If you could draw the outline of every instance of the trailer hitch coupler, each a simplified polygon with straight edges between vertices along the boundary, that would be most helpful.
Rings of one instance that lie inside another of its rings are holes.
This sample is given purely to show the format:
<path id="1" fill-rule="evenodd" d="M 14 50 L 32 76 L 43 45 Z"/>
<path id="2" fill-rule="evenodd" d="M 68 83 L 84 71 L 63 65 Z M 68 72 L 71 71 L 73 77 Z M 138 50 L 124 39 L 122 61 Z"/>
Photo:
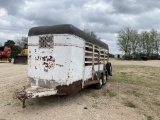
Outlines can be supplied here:
<path id="1" fill-rule="evenodd" d="M 26 99 L 28 99 L 27 94 L 28 93 L 24 90 L 26 89 L 24 85 L 24 87 L 23 90 L 15 93 L 15 94 L 14 98 L 17 99 L 18 98 L 22 103 L 22 108 L 25 108 L 26 107 L 25 102 Z"/>

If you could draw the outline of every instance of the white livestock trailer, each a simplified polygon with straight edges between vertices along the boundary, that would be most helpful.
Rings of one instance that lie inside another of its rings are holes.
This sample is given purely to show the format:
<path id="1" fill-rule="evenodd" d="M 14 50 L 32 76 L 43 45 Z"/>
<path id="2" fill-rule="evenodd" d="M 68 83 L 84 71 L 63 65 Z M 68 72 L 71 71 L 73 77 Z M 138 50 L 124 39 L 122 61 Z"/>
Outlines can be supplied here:
<path id="1" fill-rule="evenodd" d="M 96 39 L 82 31 L 72 25 L 64 24 L 65 25 L 45 26 L 39 27 L 35 27 L 30 29 L 28 35 L 28 81 L 29 87 L 21 91 L 16 94 L 17 98 L 23 102 L 23 107 L 25 107 L 25 99 L 29 98 L 33 98 L 54 95 L 65 95 L 69 94 L 74 93 L 90 85 L 94 84 L 96 88 L 100 89 L 106 82 L 107 77 L 112 74 L 112 68 L 111 63 L 108 62 L 109 58 L 108 53 L 109 52 L 108 45 Z"/>

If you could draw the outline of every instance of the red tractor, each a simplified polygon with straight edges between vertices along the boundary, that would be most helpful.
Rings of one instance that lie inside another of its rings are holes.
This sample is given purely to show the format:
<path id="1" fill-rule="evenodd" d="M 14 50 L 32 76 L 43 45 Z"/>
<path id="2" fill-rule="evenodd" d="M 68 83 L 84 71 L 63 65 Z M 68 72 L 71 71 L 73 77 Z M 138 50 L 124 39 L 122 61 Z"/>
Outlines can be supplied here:
<path id="1" fill-rule="evenodd" d="M 11 52 L 11 48 L 9 47 L 3 46 L 1 47 L 0 48 L 0 61 L 7 61 L 11 62 L 10 54 Z"/>

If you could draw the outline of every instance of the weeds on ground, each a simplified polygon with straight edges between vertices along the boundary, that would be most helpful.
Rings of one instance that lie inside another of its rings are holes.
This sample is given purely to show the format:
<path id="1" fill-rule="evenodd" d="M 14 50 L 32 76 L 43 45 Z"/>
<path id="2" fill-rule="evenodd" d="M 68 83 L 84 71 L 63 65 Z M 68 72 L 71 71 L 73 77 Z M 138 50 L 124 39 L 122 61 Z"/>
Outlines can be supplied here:
<path id="1" fill-rule="evenodd" d="M 102 92 L 103 97 L 104 96 L 115 97 L 117 94 L 114 92 L 108 89 Z"/>
<path id="2" fill-rule="evenodd" d="M 136 108 L 136 105 L 130 101 L 126 101 L 124 104 L 125 106 L 133 108 Z"/>
<path id="3" fill-rule="evenodd" d="M 106 91 L 106 89 L 102 91 L 101 94 L 99 93 L 94 92 L 89 95 L 90 96 L 97 99 L 98 98 L 102 95 L 103 96 L 115 97 L 117 94 L 111 90 L 107 89 Z"/>
<path id="4" fill-rule="evenodd" d="M 11 103 L 9 102 L 4 105 L 11 105 Z"/>
<path id="5" fill-rule="evenodd" d="M 160 95 L 159 93 L 160 93 L 160 71 L 159 67 L 154 67 L 127 65 L 113 65 L 114 69 L 113 70 L 114 76 L 111 77 L 109 82 L 114 82 L 119 85 L 123 85 L 127 86 L 126 90 L 121 94 L 125 93 L 126 95 L 123 97 L 128 97 L 128 99 L 122 99 L 124 100 L 123 105 L 132 108 L 136 108 L 140 110 L 141 111 L 140 109 L 144 107 L 145 104 L 146 109 L 152 109 L 157 116 L 158 118 L 160 114 L 159 115 L 159 111 L 160 105 L 159 99 L 156 97 Z M 146 119 L 147 120 L 153 120 L 152 113 L 149 113 L 152 115 L 145 115 Z M 134 99 L 137 101 L 134 104 Z M 119 90 L 117 87 L 117 91 Z M 140 102 L 139 104 L 138 102 L 139 100 Z M 142 113 L 144 113 L 143 110 Z M 141 104 L 142 102 L 142 106 Z M 104 94 L 105 96 L 105 93 Z"/>
<path id="6" fill-rule="evenodd" d="M 145 115 L 147 119 L 148 120 L 152 120 L 154 119 L 150 116 Z"/>
<path id="7" fill-rule="evenodd" d="M 97 103 L 96 103 L 91 106 L 94 108 L 98 108 L 98 107 Z"/>
<path id="8" fill-rule="evenodd" d="M 34 104 L 34 102 L 30 101 L 28 101 L 28 105 L 33 106 Z"/>
<path id="9" fill-rule="evenodd" d="M 144 95 L 143 94 L 136 92 L 138 91 L 133 90 L 132 92 L 131 90 L 132 94 L 136 97 L 140 97 Z"/>
<path id="10" fill-rule="evenodd" d="M 93 92 L 90 96 L 94 98 L 98 98 L 99 96 L 99 94 L 94 92 L 94 94 Z"/>
<path id="11" fill-rule="evenodd" d="M 131 84 L 139 86 L 147 87 L 152 88 L 159 90 L 160 90 L 159 74 L 160 70 L 159 68 L 142 66 L 127 66 L 117 65 L 119 66 L 114 66 L 116 70 L 117 71 L 113 71 L 114 75 L 113 77 L 112 75 L 112 82 L 116 82 L 123 83 Z"/>
<path id="12" fill-rule="evenodd" d="M 160 106 L 160 101 L 156 101 L 152 103 L 155 104 L 153 105 Z"/>
<path id="13" fill-rule="evenodd" d="M 140 97 L 144 95 L 140 93 L 135 90 L 129 90 L 125 93 L 128 93 L 134 95 L 136 97 Z"/>

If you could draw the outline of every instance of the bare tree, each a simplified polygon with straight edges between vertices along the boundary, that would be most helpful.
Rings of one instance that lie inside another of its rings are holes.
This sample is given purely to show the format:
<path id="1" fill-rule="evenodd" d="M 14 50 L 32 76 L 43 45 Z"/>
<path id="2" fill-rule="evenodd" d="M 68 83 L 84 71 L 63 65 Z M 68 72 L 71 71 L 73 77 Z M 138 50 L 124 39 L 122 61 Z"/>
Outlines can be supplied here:
<path id="1" fill-rule="evenodd" d="M 158 56 L 159 52 L 159 45 L 158 32 L 154 29 L 153 28 L 150 32 L 150 39 L 152 47 L 152 51 L 151 49 L 153 55 L 154 51 L 156 55 L 157 54 Z"/>
<path id="2" fill-rule="evenodd" d="M 152 48 L 152 47 L 151 43 L 152 45 L 150 38 L 150 33 L 146 31 L 145 31 L 141 33 L 141 39 L 142 43 L 143 53 L 146 53 L 148 57 L 150 56 Z"/>
<path id="3" fill-rule="evenodd" d="M 136 51 L 136 44 L 137 44 L 136 40 L 138 36 L 137 31 L 135 30 L 133 30 L 128 27 L 125 28 L 120 30 L 118 34 L 118 40 L 117 44 L 119 48 L 119 50 L 124 52 L 125 53 L 125 57 L 128 56 L 130 57 L 131 53 Z"/>
<path id="4" fill-rule="evenodd" d="M 136 55 L 138 50 L 137 51 L 138 47 L 140 41 L 139 40 L 139 35 L 137 31 L 138 30 L 131 30 L 131 51 L 134 58 L 135 58 Z"/>
<path id="5" fill-rule="evenodd" d="M 19 47 L 20 46 L 21 49 L 23 49 L 24 45 L 27 44 L 28 44 L 28 37 L 22 37 L 20 40 L 16 41 L 16 43 Z"/>
<path id="6" fill-rule="evenodd" d="M 159 57 L 160 49 L 160 33 L 158 33 L 156 40 L 157 38 L 157 53 Z"/>

